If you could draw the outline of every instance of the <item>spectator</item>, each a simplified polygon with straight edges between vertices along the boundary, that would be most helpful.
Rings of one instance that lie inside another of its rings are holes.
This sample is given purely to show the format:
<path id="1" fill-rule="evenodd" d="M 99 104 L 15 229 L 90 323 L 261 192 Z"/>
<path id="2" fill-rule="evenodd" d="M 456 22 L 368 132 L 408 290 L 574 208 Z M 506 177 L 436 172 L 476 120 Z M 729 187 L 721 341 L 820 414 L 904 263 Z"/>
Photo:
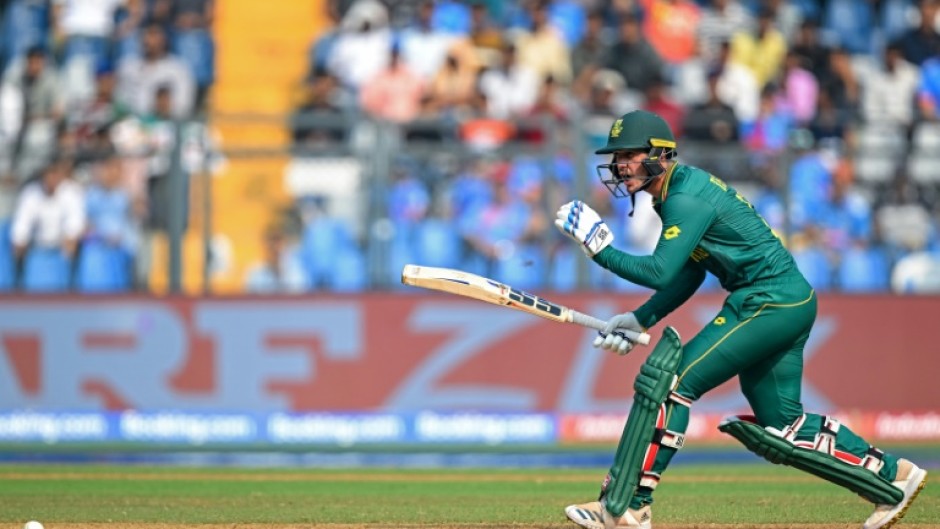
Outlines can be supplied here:
<path id="1" fill-rule="evenodd" d="M 520 256 L 529 256 L 532 245 L 537 245 L 540 237 L 547 225 L 547 218 L 542 210 L 531 207 L 528 203 L 512 193 L 508 184 L 508 166 L 494 176 L 497 176 L 492 183 L 494 189 L 492 201 L 477 207 L 466 216 L 460 227 L 461 235 L 469 246 L 488 263 L 486 274 L 522 288 L 529 288 L 538 282 L 538 277 L 531 273 L 511 277 L 507 277 L 500 271 L 513 269 L 514 261 L 520 261 Z"/>
<path id="2" fill-rule="evenodd" d="M 903 58 L 900 47 L 892 44 L 886 48 L 883 58 L 882 67 L 870 73 L 865 79 L 862 96 L 862 115 L 866 122 L 886 123 L 907 128 L 913 125 L 916 91 L 920 81 L 920 75 L 918 68 Z"/>
<path id="3" fill-rule="evenodd" d="M 349 123 L 343 118 L 354 107 L 351 95 L 341 87 L 337 78 L 324 68 L 318 68 L 304 84 L 300 98 L 300 104 L 291 119 L 291 127 L 295 144 L 303 146 L 314 146 L 341 142 L 345 137 Z"/>
<path id="4" fill-rule="evenodd" d="M 708 75 L 708 99 L 692 107 L 685 117 L 683 127 L 687 139 L 718 143 L 729 143 L 737 140 L 739 124 L 733 108 L 721 100 L 718 94 L 718 83 L 721 71 L 715 70 Z"/>
<path id="5" fill-rule="evenodd" d="M 143 29 L 143 57 L 129 57 L 122 60 L 118 67 L 117 78 L 118 99 L 128 103 L 133 112 L 139 115 L 145 115 L 152 112 L 157 90 L 163 86 L 167 86 L 172 97 L 171 117 L 178 119 L 189 117 L 193 112 L 196 94 L 196 85 L 190 68 L 177 57 L 168 52 L 166 30 L 158 24 L 150 22 Z"/>
<path id="6" fill-rule="evenodd" d="M 664 75 L 661 57 L 641 32 L 639 21 L 634 16 L 626 16 L 620 21 L 619 30 L 619 40 L 612 45 L 605 68 L 618 72 L 625 81 L 628 88 L 642 92 L 646 89 L 652 80 Z"/>
<path id="7" fill-rule="evenodd" d="M 792 231 L 799 231 L 804 230 L 822 216 L 830 196 L 830 189 L 832 185 L 832 173 L 838 158 L 835 152 L 820 145 L 815 146 L 807 141 L 796 143 L 797 151 L 796 158 L 790 166 L 789 171 L 789 219 Z"/>
<path id="8" fill-rule="evenodd" d="M 757 119 L 760 108 L 760 86 L 756 78 L 751 70 L 738 63 L 734 62 L 730 59 L 730 43 L 723 43 L 720 47 L 718 66 L 719 74 L 716 87 L 719 98 L 725 103 L 732 107 L 741 125 L 753 123 Z"/>
<path id="9" fill-rule="evenodd" d="M 668 94 L 668 84 L 661 78 L 657 78 L 650 81 L 645 93 L 645 101 L 643 108 L 660 116 L 666 121 L 673 133 L 677 138 L 683 136 L 683 126 L 685 109 L 671 98 Z"/>
<path id="10" fill-rule="evenodd" d="M 780 103 L 780 96 L 779 89 L 773 85 L 767 85 L 762 92 L 760 110 L 757 120 L 751 124 L 745 124 L 742 139 L 748 149 L 760 156 L 775 156 L 779 154 L 786 148 L 790 131 L 793 125 L 793 116 L 787 108 Z"/>
<path id="11" fill-rule="evenodd" d="M 691 0 L 640 0 L 639 3 L 645 14 L 643 26 L 643 33 L 658 54 L 666 61 L 672 64 L 679 64 L 692 56 L 697 46 L 696 42 L 700 18 L 701 14 L 697 5 Z M 628 77 L 628 84 L 633 86 Z M 636 87 L 642 90 L 646 87 Z"/>
<path id="12" fill-rule="evenodd" d="M 748 10 L 737 0 L 712 0 L 709 5 L 703 8 L 698 27 L 698 33 L 699 51 L 705 60 L 711 62 L 717 60 L 721 43 L 731 40 L 732 36 L 739 31 L 752 31 L 754 24 L 754 19 Z"/>
<path id="13" fill-rule="evenodd" d="M 388 27 L 388 12 L 382 3 L 376 0 L 357 0 L 345 15 L 341 24 L 341 30 L 327 63 L 328 70 L 339 79 L 342 85 L 354 91 L 358 90 L 366 80 L 372 78 L 386 67 L 392 42 L 392 35 Z"/>
<path id="14" fill-rule="evenodd" d="M 713 59 L 705 59 L 697 48 L 694 54 L 687 60 L 680 64 L 675 65 L 672 72 L 672 95 L 678 103 L 688 108 L 705 101 L 708 97 L 708 73 L 717 68 Z M 719 43 L 718 47 L 719 53 L 721 48 Z"/>
<path id="15" fill-rule="evenodd" d="M 128 0 L 54 0 L 52 4 L 53 36 L 54 41 L 63 43 L 62 62 L 67 65 L 70 61 L 84 56 L 89 79 L 95 69 L 101 65 L 109 65 L 111 61 L 111 38 L 115 31 L 116 12 Z"/>
<path id="16" fill-rule="evenodd" d="M 412 72 L 425 82 L 430 82 L 444 65 L 448 57 L 448 52 L 455 40 L 455 36 L 432 27 L 431 23 L 434 10 L 434 1 L 424 0 L 418 5 L 415 23 L 402 30 L 397 42 L 400 52 L 402 61 L 408 68 Z"/>
<path id="17" fill-rule="evenodd" d="M 852 65 L 849 53 L 844 48 L 834 48 L 829 52 L 827 64 L 819 78 L 820 86 L 820 91 L 826 93 L 831 99 L 834 107 L 843 117 L 854 118 L 860 115 L 861 99 L 861 86 Z"/>
<path id="18" fill-rule="evenodd" d="M 824 245 L 832 254 L 832 261 L 839 262 L 841 254 L 854 247 L 869 245 L 872 241 L 872 214 L 870 204 L 854 186 L 854 176 L 851 162 L 843 158 L 838 161 L 832 173 L 832 182 L 827 203 L 823 209 L 821 216 L 815 219 L 821 227 Z"/>
<path id="19" fill-rule="evenodd" d="M 398 47 L 393 47 L 390 54 L 389 65 L 387 69 L 365 83 L 359 95 L 361 109 L 370 115 L 398 123 L 405 123 L 413 120 L 419 116 L 425 92 L 425 84 L 421 77 L 402 61 Z"/>
<path id="20" fill-rule="evenodd" d="M 899 39 L 898 46 L 903 57 L 908 62 L 920 67 L 927 59 L 940 56 L 940 33 L 937 29 L 938 23 L 938 9 L 940 5 L 937 0 L 918 0 L 919 21 L 917 27 L 911 29 Z"/>
<path id="21" fill-rule="evenodd" d="M 263 260 L 249 268 L 246 277 L 244 287 L 247 292 L 254 294 L 294 294 L 301 293 L 309 288 L 309 284 L 296 248 L 287 242 L 287 236 L 284 229 L 278 226 L 270 226 L 263 233 Z"/>
<path id="22" fill-rule="evenodd" d="M 215 0 L 174 0 L 172 13 L 173 27 L 172 52 L 188 66 L 196 85 L 194 108 L 198 111 L 204 110 L 204 105 L 215 76 L 215 47 L 210 31 L 214 16 Z"/>
<path id="23" fill-rule="evenodd" d="M 386 199 L 386 206 L 389 218 L 400 233 L 408 238 L 419 224 L 426 219 L 431 203 L 431 198 L 426 185 L 417 176 L 417 170 L 416 165 L 400 160 L 392 168 L 390 172 L 391 182 Z"/>
<path id="24" fill-rule="evenodd" d="M 829 92 L 822 91 L 818 94 L 816 114 L 809 125 L 809 129 L 816 143 L 829 139 L 835 139 L 844 144 L 851 143 L 850 126 L 853 122 L 852 117 L 846 111 L 835 106 Z"/>
<path id="25" fill-rule="evenodd" d="M 794 119 L 797 126 L 806 126 L 813 118 L 816 111 L 819 89 L 818 81 L 811 72 L 804 68 L 803 58 L 791 50 L 787 53 L 782 74 L 782 91 L 781 96 L 785 105 Z"/>
<path id="26" fill-rule="evenodd" d="M 479 89 L 485 100 L 485 112 L 490 117 L 500 119 L 507 119 L 511 117 L 527 114 L 534 104 L 539 84 L 539 78 L 537 73 L 527 66 L 518 62 L 515 46 L 507 44 L 503 51 L 500 64 L 483 72 L 479 79 Z"/>
<path id="27" fill-rule="evenodd" d="M 604 65 L 611 47 L 611 43 L 605 31 L 604 20 L 601 11 L 593 11 L 587 15 L 587 22 L 583 38 L 576 44 L 571 53 L 572 72 L 574 77 L 573 91 L 580 99 L 586 99 L 590 86 L 590 80 L 594 72 Z"/>
<path id="28" fill-rule="evenodd" d="M 17 258 L 24 258 L 23 286 L 29 290 L 63 290 L 68 287 L 70 264 L 76 252 L 78 242 L 86 226 L 84 198 L 81 187 L 71 179 L 72 161 L 65 158 L 56 158 L 44 168 L 41 178 L 25 185 L 16 203 L 11 229 L 11 241 Z"/>
<path id="29" fill-rule="evenodd" d="M 42 166 L 44 160 L 52 154 L 58 121 L 63 115 L 64 109 L 54 65 L 48 64 L 46 51 L 41 47 L 33 47 L 27 53 L 25 61 L 18 65 L 11 66 L 4 78 L 5 88 L 15 99 L 19 93 L 23 103 L 21 125 L 13 146 L 14 172 L 22 178 L 30 175 Z"/>
<path id="30" fill-rule="evenodd" d="M 127 253 L 129 257 L 133 256 L 138 242 L 137 238 L 132 198 L 126 187 L 121 170 L 121 159 L 112 151 L 99 153 L 101 157 L 93 166 L 93 179 L 87 186 L 85 193 L 85 200 L 87 224 L 85 239 L 101 240 Z"/>
<path id="31" fill-rule="evenodd" d="M 629 110 L 639 108 L 642 102 L 641 95 L 632 90 L 626 89 L 624 81 L 618 72 L 606 68 L 596 71 L 592 80 L 591 96 L 585 107 L 582 122 L 583 129 L 590 139 L 591 144 L 599 147 L 607 138 L 612 121 Z"/>
<path id="32" fill-rule="evenodd" d="M 572 113 L 573 103 L 569 96 L 569 92 L 559 85 L 553 77 L 549 76 L 543 80 L 542 85 L 539 90 L 535 103 L 530 111 L 529 116 L 540 116 L 550 118 L 552 123 L 566 121 Z"/>
<path id="33" fill-rule="evenodd" d="M 75 131 L 79 147 L 85 149 L 89 147 L 95 135 L 130 114 L 130 109 L 115 98 L 116 78 L 112 69 L 108 67 L 100 67 L 96 73 L 95 93 L 91 100 L 83 102 L 74 108 L 70 109 L 67 120 L 69 127 Z"/>
<path id="34" fill-rule="evenodd" d="M 731 39 L 731 60 L 745 66 L 751 71 L 761 88 L 776 78 L 783 64 L 787 49 L 787 43 L 782 33 L 773 26 L 774 20 L 774 12 L 768 8 L 764 8 L 758 13 L 756 31 L 738 31 Z"/>
<path id="35" fill-rule="evenodd" d="M 788 44 L 793 42 L 798 31 L 803 21 L 803 16 L 802 7 L 796 2 L 788 0 L 764 0 L 764 5 L 773 15 L 774 26 L 779 29 Z"/>
<path id="36" fill-rule="evenodd" d="M 22 127 L 25 107 L 24 94 L 14 83 L 0 82 L 0 177 L 11 173 L 13 152 Z"/>
<path id="37" fill-rule="evenodd" d="M 124 185 L 120 159 L 107 151 L 94 167 L 94 178 L 85 191 L 85 203 L 87 226 L 83 239 L 76 279 L 77 287 L 82 291 L 123 291 L 129 289 L 132 283 L 133 262 L 139 242 L 133 198 Z"/>
<path id="38" fill-rule="evenodd" d="M 535 3 L 531 13 L 533 26 L 532 32 L 524 32 L 518 36 L 515 42 L 520 64 L 525 65 L 543 79 L 550 74 L 560 84 L 568 85 L 572 80 L 572 71 L 568 47 L 560 33 L 549 23 L 548 3 L 544 0 L 540 0 Z"/>
<path id="39" fill-rule="evenodd" d="M 792 51 L 803 58 L 804 66 L 818 79 L 822 79 L 824 73 L 828 67 L 829 59 L 829 48 L 823 45 L 820 39 L 818 23 L 813 20 L 805 20 L 801 25 L 793 41 L 791 48 Z"/>
<path id="40" fill-rule="evenodd" d="M 425 112 L 431 115 L 437 114 L 449 118 L 459 118 L 473 114 L 475 105 L 477 72 L 475 64 L 469 63 L 471 58 L 466 55 L 453 51 L 447 54 L 444 66 L 437 72 L 432 81 L 428 91 L 424 106 Z"/>
<path id="41" fill-rule="evenodd" d="M 497 57 L 505 44 L 505 40 L 500 29 L 493 21 L 487 4 L 482 2 L 474 2 L 471 7 L 471 24 L 469 34 L 469 38 L 476 50 L 481 64 L 488 64 L 492 58 Z"/>

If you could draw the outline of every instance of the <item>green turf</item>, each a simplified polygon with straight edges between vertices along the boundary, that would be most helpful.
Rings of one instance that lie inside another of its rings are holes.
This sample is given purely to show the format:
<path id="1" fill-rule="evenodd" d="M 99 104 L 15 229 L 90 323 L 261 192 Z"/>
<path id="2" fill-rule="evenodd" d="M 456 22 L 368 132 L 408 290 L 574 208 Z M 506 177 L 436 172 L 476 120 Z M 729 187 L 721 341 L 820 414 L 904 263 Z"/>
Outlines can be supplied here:
<path id="1" fill-rule="evenodd" d="M 46 522 L 84 522 L 255 523 L 363 523 L 404 524 L 517 523 L 541 525 L 563 522 L 562 508 L 569 503 L 593 499 L 604 470 L 413 470 L 207 469 L 100 466 L 0 465 L 0 522 L 19 522 L 37 517 Z M 662 523 L 858 523 L 869 514 L 870 507 L 857 497 L 825 482 L 814 480 L 794 470 L 765 464 L 723 466 L 676 466 L 658 490 L 653 517 Z M 940 486 L 928 486 L 905 518 L 906 525 L 940 522 Z"/>

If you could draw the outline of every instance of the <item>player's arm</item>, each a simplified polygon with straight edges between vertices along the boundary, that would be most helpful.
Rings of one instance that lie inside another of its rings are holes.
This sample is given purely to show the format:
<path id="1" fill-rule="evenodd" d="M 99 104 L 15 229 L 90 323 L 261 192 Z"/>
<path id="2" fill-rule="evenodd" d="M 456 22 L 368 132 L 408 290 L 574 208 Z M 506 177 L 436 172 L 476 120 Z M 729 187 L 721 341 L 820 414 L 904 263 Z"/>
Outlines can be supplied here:
<path id="1" fill-rule="evenodd" d="M 657 290 L 667 290 L 677 277 L 717 214 L 712 205 L 696 196 L 683 193 L 677 193 L 664 202 L 662 210 L 663 231 L 652 255 L 644 256 L 637 256 L 625 253 L 610 246 L 605 247 L 593 257 L 594 261 L 621 277 L 633 283 Z"/>
<path id="2" fill-rule="evenodd" d="M 706 272 L 700 264 L 688 259 L 668 288 L 658 291 L 646 302 L 633 312 L 638 322 L 646 329 L 650 328 L 680 306 L 694 294 L 704 281 Z"/>

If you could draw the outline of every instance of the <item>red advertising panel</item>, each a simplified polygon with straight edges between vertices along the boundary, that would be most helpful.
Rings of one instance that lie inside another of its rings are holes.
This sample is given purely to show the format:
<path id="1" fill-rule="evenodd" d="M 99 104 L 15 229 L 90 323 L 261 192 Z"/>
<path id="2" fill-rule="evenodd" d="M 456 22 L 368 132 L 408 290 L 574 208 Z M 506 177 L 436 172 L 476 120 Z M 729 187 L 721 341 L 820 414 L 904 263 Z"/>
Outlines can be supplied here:
<path id="1" fill-rule="evenodd" d="M 622 415 L 629 406 L 632 380 L 646 351 L 641 347 L 626 357 L 604 354 L 590 346 L 595 332 L 575 326 L 553 323 L 522 313 L 446 295 L 376 295 L 262 299 L 246 298 L 157 300 L 150 298 L 5 298 L 0 301 L 0 406 L 4 409 L 59 410 L 118 410 L 343 411 L 473 410 L 505 412 L 550 411 L 565 414 Z M 934 379 L 940 370 L 940 326 L 933 321 L 940 312 L 940 298 L 822 296 L 819 316 L 805 356 L 804 402 L 810 411 L 850 413 L 891 412 L 872 422 L 870 428 L 891 431 L 937 427 L 940 390 Z M 723 297 L 703 294 L 666 319 L 687 340 L 717 312 Z M 552 295 L 558 302 L 603 318 L 634 307 L 643 299 L 624 295 Z M 733 379 L 696 403 L 693 409 L 704 416 L 746 411 L 747 405 Z M 906 413 L 916 413 L 919 423 L 912 425 Z"/>

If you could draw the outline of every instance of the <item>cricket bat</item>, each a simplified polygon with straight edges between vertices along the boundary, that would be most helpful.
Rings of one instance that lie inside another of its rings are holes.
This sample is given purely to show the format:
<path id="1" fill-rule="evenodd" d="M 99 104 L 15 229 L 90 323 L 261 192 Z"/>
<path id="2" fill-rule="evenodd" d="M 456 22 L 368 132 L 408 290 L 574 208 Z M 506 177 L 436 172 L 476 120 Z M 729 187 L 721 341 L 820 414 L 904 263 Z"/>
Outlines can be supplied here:
<path id="1" fill-rule="evenodd" d="M 558 322 L 573 323 L 600 331 L 606 327 L 605 321 L 557 304 L 490 279 L 463 271 L 445 268 L 429 267 L 410 264 L 403 267 L 401 280 L 403 284 L 449 293 L 515 309 Z M 647 346 L 650 341 L 650 334 L 625 330 L 621 333 L 631 341 Z"/>

